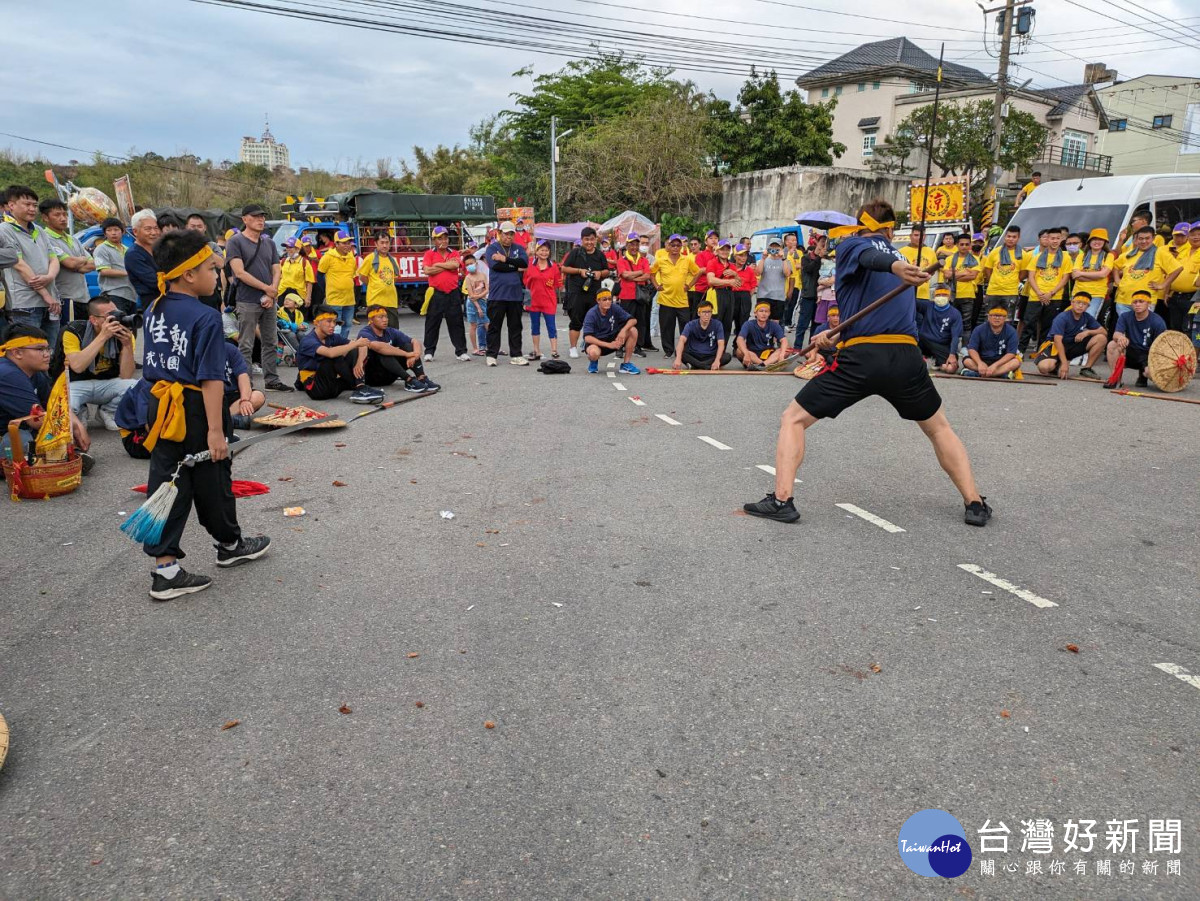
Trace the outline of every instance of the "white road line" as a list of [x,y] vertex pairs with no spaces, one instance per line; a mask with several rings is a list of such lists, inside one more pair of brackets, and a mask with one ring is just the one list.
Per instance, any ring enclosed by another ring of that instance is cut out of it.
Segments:
[[898,533],[905,532],[906,530],[853,504],[843,503],[838,503],[836,506],[877,526],[891,533]]
[[623,391],[627,390],[625,386],[622,383],[614,381],[612,385],[615,389],[619,391]]
[[636,405],[641,406],[645,406],[645,402],[640,399],[640,397],[631,397],[633,396],[627,398]]
[[681,423],[664,414],[655,414],[656,418],[658,418],[669,425],[676,426],[680,426]]
[[616,368],[616,363],[614,362],[608,362],[607,365],[607,369],[612,370]]
[[1158,663],[1153,666],[1163,672],[1173,676],[1196,689],[1200,690],[1200,676],[1193,675],[1185,668],[1176,664],[1170,663]]
[[[776,469],[772,466],[762,464],[758,464],[756,468],[772,476],[776,476]],[[802,483],[802,480],[798,479],[794,479],[794,482],[798,484]]]
[[616,377],[616,372],[611,370],[607,372],[607,377],[611,379],[615,379]]
[[966,563],[957,565],[960,569],[973,574],[986,581],[1040,608],[1057,607],[1057,603],[1048,600],[1030,591],[1019,587],[975,564]]
[[698,439],[714,447],[719,450],[727,451],[732,449],[732,448],[708,436],[697,436]]

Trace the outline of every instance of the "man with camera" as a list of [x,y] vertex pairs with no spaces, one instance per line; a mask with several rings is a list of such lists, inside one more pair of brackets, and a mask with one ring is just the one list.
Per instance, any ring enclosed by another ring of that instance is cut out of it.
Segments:
[[141,326],[141,314],[123,314],[109,295],[101,294],[87,303],[87,319],[71,321],[62,328],[50,367],[52,382],[67,366],[69,374],[71,408],[78,416],[87,404],[97,404],[104,427],[110,431],[118,431],[115,415],[117,407],[125,393],[136,384],[134,358],[134,334]]

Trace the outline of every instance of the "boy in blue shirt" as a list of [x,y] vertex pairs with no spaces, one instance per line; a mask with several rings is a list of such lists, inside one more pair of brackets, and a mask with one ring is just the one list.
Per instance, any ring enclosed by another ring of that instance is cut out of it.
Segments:
[[951,304],[949,286],[941,285],[936,288],[932,301],[916,298],[919,348],[923,354],[933,359],[935,365],[948,374],[958,371],[958,356],[963,326],[962,314]]
[[725,351],[726,344],[724,327],[722,323],[714,318],[712,302],[705,300],[697,304],[697,318],[687,323],[681,333],[680,339],[676,346],[674,369],[684,368],[718,370],[731,361],[731,355]]
[[365,371],[369,340],[360,336],[352,341],[340,335],[336,328],[340,316],[333,307],[321,306],[314,311],[311,330],[301,341],[297,356],[298,375],[296,384],[313,400],[324,400],[334,398],[349,389],[351,402],[362,404],[381,404],[386,396],[380,389],[367,387],[365,383]]
[[753,317],[742,324],[736,342],[736,356],[746,370],[760,370],[781,360],[787,355],[788,341],[780,323],[770,319],[771,308],[769,303],[762,302],[755,306]]
[[1052,375],[1057,367],[1059,379],[1069,379],[1070,360],[1086,354],[1086,361],[1079,374],[1082,378],[1099,378],[1093,367],[1107,346],[1107,332],[1087,310],[1091,302],[1091,295],[1083,291],[1074,293],[1070,308],[1056,315],[1050,327],[1050,340],[1043,344],[1035,361],[1040,373],[1044,375]]
[[635,319],[621,307],[614,304],[611,290],[605,286],[596,296],[596,303],[585,315],[582,326],[586,354],[589,359],[588,372],[594,374],[598,372],[598,361],[600,357],[622,350],[623,360],[619,371],[626,374],[640,374],[640,369],[630,362],[637,343],[637,331]]
[[231,419],[230,438],[234,429],[250,429],[253,424],[252,417],[265,403],[265,394],[257,389],[253,389],[249,370],[238,346],[227,341],[225,345],[226,353],[226,361],[224,383],[224,403],[230,409]]
[[[1113,339],[1108,345],[1107,356],[1110,367],[1115,366],[1118,356],[1125,354],[1126,359],[1125,368],[1138,370],[1136,387],[1146,387],[1149,383],[1144,371],[1148,361],[1148,351],[1154,340],[1167,329],[1166,322],[1157,314],[1149,310],[1152,296],[1148,291],[1138,290],[1131,295],[1131,310],[1123,312],[1117,319]],[[1120,387],[1119,383],[1112,385],[1106,383],[1104,387]]]
[[388,326],[389,309],[381,304],[373,304],[367,310],[368,324],[359,332],[359,338],[368,340],[365,373],[366,384],[373,386],[388,386],[400,379],[404,379],[404,390],[410,393],[420,393],[437,390],[440,386],[430,381],[423,368],[421,343],[411,338],[397,328]]
[[1008,308],[1002,303],[996,303],[988,312],[987,321],[973,329],[967,345],[967,353],[960,375],[990,378],[1010,378],[1019,370],[1021,358],[1017,351],[1018,337],[1016,329],[1007,322]]
[[[150,596],[158,602],[209,588],[212,578],[189,573],[180,567],[182,535],[194,505],[199,520],[216,542],[218,566],[229,567],[262,557],[271,543],[267,536],[244,537],[237,520],[228,444],[229,410],[224,401],[226,345],[219,313],[199,300],[215,293],[220,263],[202,233],[183,229],[160,237],[152,252],[163,292],[147,310],[144,328],[143,378],[151,384],[147,407],[148,433],[143,444],[150,453],[148,497],[180,469],[175,481],[178,493],[158,542],[144,545],[144,552],[155,559]],[[179,468],[185,456],[207,451],[212,455],[209,461]]]

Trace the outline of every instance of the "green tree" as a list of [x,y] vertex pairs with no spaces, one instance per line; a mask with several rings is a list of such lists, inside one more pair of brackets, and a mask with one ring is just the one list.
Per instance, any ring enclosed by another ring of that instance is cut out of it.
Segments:
[[418,193],[439,194],[479,194],[482,181],[495,175],[495,166],[490,159],[474,150],[457,146],[450,148],[440,144],[429,152],[417,146],[413,148],[416,168],[411,168],[407,162],[402,162],[403,177],[397,182],[406,190],[410,189]]
[[832,140],[832,114],[837,100],[812,104],[806,103],[797,89],[782,93],[777,75],[774,71],[760,76],[752,67],[751,74],[740,91],[736,105],[713,97],[709,105],[708,139],[714,170],[720,175],[793,165],[829,166],[845,152],[845,146]]

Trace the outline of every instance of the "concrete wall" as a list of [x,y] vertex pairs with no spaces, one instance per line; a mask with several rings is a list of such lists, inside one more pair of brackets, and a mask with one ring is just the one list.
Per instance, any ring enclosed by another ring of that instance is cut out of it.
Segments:
[[[1186,130],[1188,106],[1194,107],[1194,121],[1200,121],[1200,78],[1193,79],[1148,75],[1100,89],[1098,93],[1110,120],[1127,119],[1126,131],[1101,133],[1099,151],[1113,157],[1113,175],[1126,175],[1160,173],[1200,173],[1200,146],[1184,148],[1179,134]],[[1152,130],[1153,116],[1171,114],[1173,118],[1171,129]]]
[[759,229],[791,224],[799,213],[810,210],[835,210],[853,215],[865,200],[879,196],[888,200],[899,210],[907,209],[907,190],[911,179],[841,168],[793,166],[724,177],[719,230],[722,234],[749,235]]

